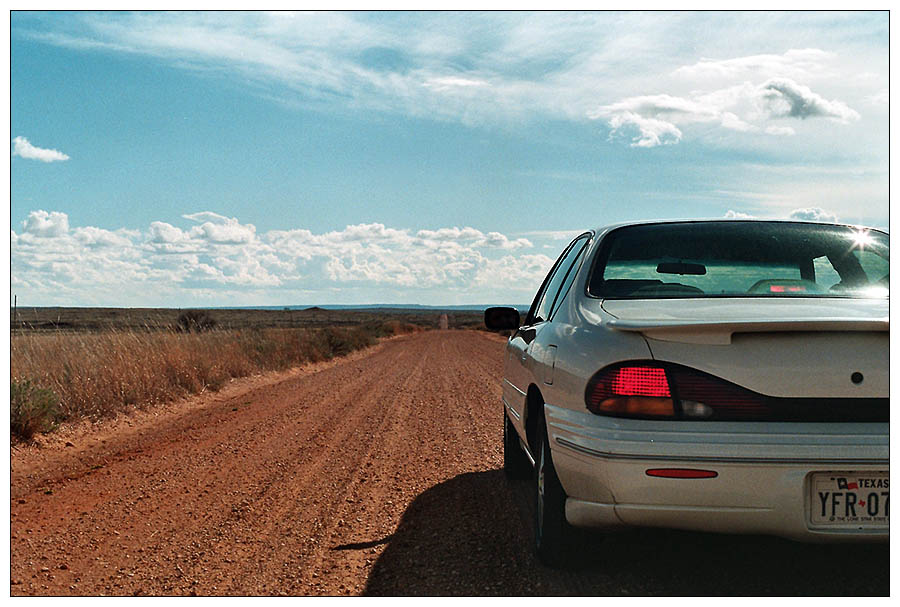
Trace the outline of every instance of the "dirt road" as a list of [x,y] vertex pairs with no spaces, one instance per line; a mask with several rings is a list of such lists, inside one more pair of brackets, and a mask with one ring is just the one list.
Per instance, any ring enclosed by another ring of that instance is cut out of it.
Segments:
[[612,536],[586,552],[584,569],[560,572],[541,568],[531,553],[529,482],[506,480],[502,472],[500,386],[503,339],[469,331],[435,331],[396,338],[342,360],[279,375],[235,382],[220,392],[107,423],[89,432],[75,427],[46,439],[42,447],[16,447],[11,452],[11,595],[521,595],[888,594],[888,546],[806,546],[775,539],[647,530]]

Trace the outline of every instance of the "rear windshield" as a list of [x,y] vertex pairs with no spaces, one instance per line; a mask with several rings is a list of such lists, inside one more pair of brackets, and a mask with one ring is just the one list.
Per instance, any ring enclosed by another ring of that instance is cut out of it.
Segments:
[[887,297],[889,285],[889,236],[877,230],[862,230],[845,226],[779,222],[723,221],[642,225],[617,228],[604,238],[588,287],[591,295],[606,298],[785,297],[845,297],[860,298]]

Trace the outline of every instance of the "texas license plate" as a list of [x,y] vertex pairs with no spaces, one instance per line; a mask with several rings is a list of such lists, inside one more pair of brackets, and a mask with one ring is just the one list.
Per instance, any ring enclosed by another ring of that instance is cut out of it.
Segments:
[[872,529],[889,527],[889,472],[838,472],[836,473],[815,473],[810,476],[810,518],[812,526],[821,527]]

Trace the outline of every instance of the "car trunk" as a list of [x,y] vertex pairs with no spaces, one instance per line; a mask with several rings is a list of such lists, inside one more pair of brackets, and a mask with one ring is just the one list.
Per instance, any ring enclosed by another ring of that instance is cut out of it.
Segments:
[[607,300],[602,301],[602,308],[615,318],[608,324],[612,329],[643,333],[654,359],[686,365],[717,376],[764,395],[779,397],[864,398],[884,398],[888,396],[889,321],[887,300],[862,299],[816,298],[711,298],[703,299]]

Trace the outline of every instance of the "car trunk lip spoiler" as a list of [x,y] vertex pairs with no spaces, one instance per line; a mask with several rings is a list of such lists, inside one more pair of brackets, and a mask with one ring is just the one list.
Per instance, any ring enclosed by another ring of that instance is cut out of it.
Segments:
[[824,331],[835,332],[889,332],[889,318],[877,319],[842,318],[819,318],[811,319],[701,321],[697,320],[648,320],[612,319],[607,324],[612,329],[628,332],[639,332],[652,339],[688,343],[730,345],[733,333],[750,333]]

